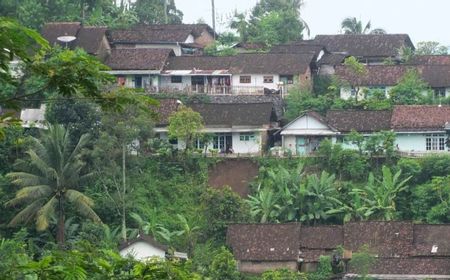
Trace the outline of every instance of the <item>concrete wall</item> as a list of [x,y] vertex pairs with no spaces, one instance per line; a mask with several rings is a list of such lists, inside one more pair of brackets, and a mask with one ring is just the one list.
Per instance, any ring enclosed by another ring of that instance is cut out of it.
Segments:
[[183,90],[183,89],[191,87],[191,76],[182,76],[182,83],[172,83],[171,80],[171,76],[161,76],[160,79],[160,87],[164,89],[164,88],[168,88],[176,90]]
[[271,261],[263,262],[242,261],[238,261],[238,270],[244,273],[257,274],[261,274],[268,270],[273,270],[281,268],[284,268],[292,271],[296,271],[298,270],[298,266],[296,261],[287,261],[269,262]]
[[240,138],[240,133],[232,133],[232,140],[234,153],[240,153],[253,154],[260,153],[262,149],[261,150],[261,145],[262,141],[261,134],[260,132],[256,132],[254,133],[255,137],[254,140],[246,141],[241,141]]
[[[232,86],[247,87],[263,87],[273,89],[278,89],[279,78],[279,74],[236,74],[232,76]],[[251,83],[240,83],[240,77],[243,76],[251,76]],[[273,76],[273,83],[264,83],[264,76]]]
[[149,244],[145,242],[140,241],[135,243],[134,243],[120,251],[120,255],[124,257],[129,256],[133,256],[135,259],[140,260],[145,260],[149,258],[156,257],[158,257],[164,259],[165,257],[165,251],[164,251]]

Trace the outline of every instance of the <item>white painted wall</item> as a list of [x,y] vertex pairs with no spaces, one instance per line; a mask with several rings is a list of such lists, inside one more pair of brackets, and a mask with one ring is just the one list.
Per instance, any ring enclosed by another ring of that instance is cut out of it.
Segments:
[[195,39],[193,35],[191,34],[189,34],[189,35],[185,41],[184,43],[189,43],[187,44],[191,43],[194,43],[195,41]]
[[240,138],[240,133],[238,132],[234,132],[233,134],[232,132],[232,137],[233,147],[234,153],[255,154],[261,152],[261,145],[262,141],[260,132],[254,132],[255,138],[254,140],[246,141],[241,141]]
[[426,136],[423,134],[397,134],[396,140],[395,144],[398,145],[400,151],[421,151],[425,152],[426,150]]
[[[264,87],[272,89],[278,89],[279,78],[279,74],[234,74],[232,77],[232,84],[233,86],[246,87]],[[251,76],[251,83],[240,83],[240,76]],[[273,83],[264,83],[264,76],[273,76]]]
[[287,127],[283,129],[283,131],[296,130],[302,129],[303,130],[329,130],[331,134],[331,132],[332,132],[327,125],[324,124],[315,118],[308,115],[306,115],[302,117],[297,119],[293,122]]
[[165,257],[165,251],[162,250],[142,241],[137,241],[139,242],[134,243],[127,247],[121,250],[120,251],[120,255],[123,257],[131,256],[133,257],[137,260],[142,260],[140,261],[146,260],[153,257],[156,257],[164,259]]

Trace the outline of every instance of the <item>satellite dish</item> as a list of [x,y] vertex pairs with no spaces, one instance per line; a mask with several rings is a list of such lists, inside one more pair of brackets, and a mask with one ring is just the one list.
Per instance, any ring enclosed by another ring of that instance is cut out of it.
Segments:
[[74,36],[60,36],[56,38],[58,39],[57,40],[61,42],[66,43],[66,44],[75,40],[77,38]]

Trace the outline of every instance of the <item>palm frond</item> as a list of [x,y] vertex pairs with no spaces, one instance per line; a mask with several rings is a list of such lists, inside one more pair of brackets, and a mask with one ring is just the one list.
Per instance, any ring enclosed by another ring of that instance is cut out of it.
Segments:
[[11,172],[6,175],[7,178],[11,180],[13,184],[23,187],[37,185],[41,184],[46,181],[44,177],[26,172]]
[[9,226],[13,227],[23,223],[27,223],[35,217],[38,211],[42,206],[45,201],[46,200],[40,199],[33,202],[26,207],[21,211],[12,219],[8,225]]
[[36,229],[39,231],[43,231],[47,229],[48,228],[50,219],[54,216],[57,203],[57,199],[54,195],[45,205],[41,207],[37,214],[36,225]]
[[67,190],[65,193],[65,198],[71,203],[75,205],[76,210],[86,217],[92,219],[94,222],[101,223],[101,220],[92,208],[94,204],[93,200],[80,192],[70,189],[72,190]]
[[26,187],[17,192],[15,198],[12,199],[6,202],[5,205],[7,207],[13,207],[17,205],[23,204],[26,202],[37,199],[42,199],[48,196],[49,196],[52,191],[50,187],[46,185],[40,185],[38,186]]

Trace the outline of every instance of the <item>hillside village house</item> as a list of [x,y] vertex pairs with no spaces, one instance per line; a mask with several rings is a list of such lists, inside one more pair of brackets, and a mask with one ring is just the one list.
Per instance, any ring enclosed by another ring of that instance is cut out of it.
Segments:
[[[228,153],[252,155],[257,155],[262,153],[270,143],[272,134],[278,127],[277,119],[271,103],[226,104],[210,103],[203,104],[193,104],[187,105],[202,116],[205,124],[205,129],[201,132],[213,134],[213,139],[206,150],[215,150],[219,153]],[[160,117],[159,122],[154,129],[155,133],[162,139],[168,139],[168,120],[170,115],[175,112],[179,106],[183,106],[177,100],[171,99],[162,99],[158,111]],[[182,149],[186,146],[181,140],[177,140],[176,145],[177,149]],[[203,143],[197,141],[195,144],[198,149],[204,149]]]
[[143,48],[172,49],[175,55],[179,56],[184,55],[201,54],[203,48],[215,42],[215,35],[213,29],[206,24],[152,24],[150,25],[137,25],[131,28],[110,30],[108,32],[108,37],[113,47],[118,49],[123,48]]
[[[437,153],[449,151],[448,143],[450,135],[450,106],[424,105],[405,105],[401,106],[394,106],[393,110],[381,110],[377,111],[363,110],[329,110],[324,118],[316,112],[306,112],[279,130],[282,137],[282,147],[290,151],[295,155],[304,155],[315,152],[323,139],[328,138],[335,142],[343,142],[344,139],[353,129],[367,137],[377,132],[390,130],[396,132],[396,146],[399,151],[412,154]],[[352,146],[344,143],[346,147],[351,148]]]
[[[450,225],[427,225],[396,221],[384,222],[374,221],[372,222],[352,222],[341,225],[305,226],[298,223],[282,224],[236,224],[228,226],[227,237],[227,243],[231,246],[234,256],[238,261],[239,271],[248,273],[259,274],[270,269],[284,268],[294,271],[310,272],[316,270],[320,256],[331,256],[340,245],[345,251],[344,260],[352,259],[353,252],[357,252],[366,244],[376,256],[376,263],[370,267],[369,275],[381,279],[450,279],[450,243],[448,239],[450,232]],[[346,277],[355,276],[355,268],[350,265],[344,273]]]
[[437,99],[448,97],[450,96],[450,64],[423,64],[421,65],[372,65],[366,66],[366,73],[362,75],[357,75],[348,68],[344,66],[336,66],[336,76],[340,78],[344,83],[340,90],[340,97],[343,99],[357,98],[359,100],[364,99],[367,90],[382,90],[388,97],[390,89],[397,84],[407,72],[409,70],[417,71],[420,76],[431,88],[434,92],[434,98]]

